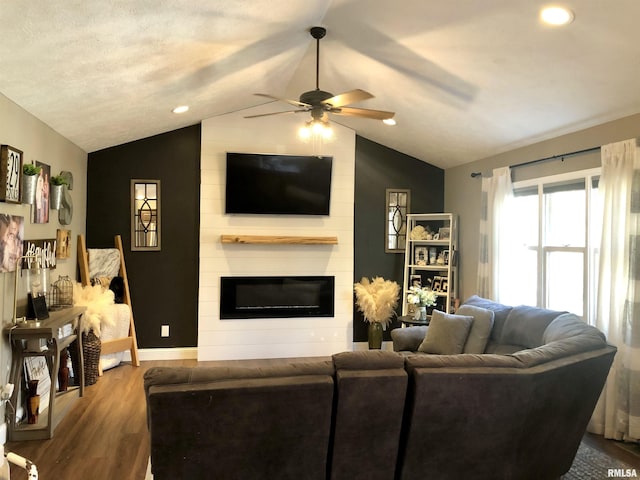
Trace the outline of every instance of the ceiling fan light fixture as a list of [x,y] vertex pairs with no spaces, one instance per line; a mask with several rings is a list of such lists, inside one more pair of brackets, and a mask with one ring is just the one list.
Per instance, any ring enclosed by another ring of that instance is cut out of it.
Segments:
[[328,121],[324,121],[316,119],[314,119],[307,122],[299,129],[298,133],[299,137],[303,140],[307,140],[313,137],[316,138],[321,138],[324,140],[330,140],[333,136],[333,130],[331,126]]
[[387,125],[392,126],[396,125],[397,122],[396,121],[394,118],[386,118],[388,119],[383,119],[382,122]]
[[549,25],[555,26],[559,26],[566,25],[570,23],[574,20],[575,16],[573,12],[569,9],[561,6],[554,5],[552,6],[548,6],[544,8],[540,11],[540,19],[545,23]]

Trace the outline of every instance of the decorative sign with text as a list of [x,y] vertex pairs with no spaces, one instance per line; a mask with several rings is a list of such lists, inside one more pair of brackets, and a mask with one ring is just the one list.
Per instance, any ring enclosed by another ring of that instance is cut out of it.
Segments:
[[25,240],[23,243],[23,256],[34,256],[37,258],[25,258],[22,264],[24,269],[32,268],[32,266],[36,266],[35,262],[37,261],[37,266],[43,268],[56,269],[56,251],[57,243],[56,239],[46,239],[42,240]]

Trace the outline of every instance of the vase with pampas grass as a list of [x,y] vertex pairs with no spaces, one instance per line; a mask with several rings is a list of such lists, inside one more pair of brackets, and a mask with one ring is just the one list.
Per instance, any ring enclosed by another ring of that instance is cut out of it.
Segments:
[[354,284],[354,289],[356,300],[356,305],[363,314],[365,321],[369,323],[368,332],[368,341],[370,349],[381,349],[382,341],[382,333],[391,322],[397,306],[400,290],[399,286],[395,281],[386,280],[381,277],[375,277],[370,280],[364,276],[359,282]]

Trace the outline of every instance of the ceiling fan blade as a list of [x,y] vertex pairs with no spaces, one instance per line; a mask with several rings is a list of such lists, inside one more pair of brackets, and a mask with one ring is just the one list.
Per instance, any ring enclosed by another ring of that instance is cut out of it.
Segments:
[[268,94],[256,93],[253,95],[265,97],[273,100],[280,101],[299,107],[311,107],[311,105],[301,102],[295,100],[287,99],[270,95]]
[[339,115],[352,116],[381,120],[392,118],[395,114],[395,112],[376,110],[358,108],[350,107],[340,107],[342,108],[331,109],[330,112],[331,113]]
[[267,116],[283,114],[294,113],[307,112],[307,110],[290,110],[290,111],[271,112],[271,113],[259,114],[247,116],[243,117],[245,118],[254,118]]
[[375,98],[372,94],[360,89],[355,89],[332,97],[322,102],[324,104],[328,104],[336,108],[372,98]]

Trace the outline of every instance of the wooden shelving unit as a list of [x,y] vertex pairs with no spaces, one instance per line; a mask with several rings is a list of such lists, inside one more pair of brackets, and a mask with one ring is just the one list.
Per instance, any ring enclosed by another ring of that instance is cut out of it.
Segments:
[[[453,311],[455,302],[457,298],[457,264],[458,260],[457,239],[457,216],[449,213],[440,213],[436,214],[408,214],[407,219],[407,229],[403,286],[404,298],[402,312],[403,316],[413,315],[409,305],[406,300],[412,277],[419,277],[422,286],[433,285],[437,277],[441,283],[447,282],[446,290],[438,291],[438,302],[436,308],[449,313]],[[448,229],[448,238],[442,239],[438,238],[422,239],[411,238],[411,233],[416,226],[422,226],[431,230],[434,234],[439,233],[440,229]],[[438,264],[438,258],[446,253],[446,260]]]
[[[81,337],[81,319],[86,307],[73,307],[49,313],[50,317],[36,326],[28,325],[4,328],[5,334],[9,337],[12,350],[12,362],[10,376],[10,382],[16,386],[10,400],[12,405],[17,409],[19,400],[24,400],[24,359],[30,357],[45,357],[49,371],[51,383],[48,408],[39,418],[37,424],[28,424],[26,420],[18,422],[15,413],[11,413],[8,425],[8,438],[12,441],[16,441],[52,438],[54,430],[73,404],[84,392],[84,367]],[[74,372],[77,377],[79,386],[75,387],[70,386],[66,391],[56,392],[56,383],[60,361],[60,352],[76,339],[79,372]],[[39,351],[29,351],[26,342],[44,340],[43,349]],[[69,324],[72,329],[64,329]]]
[[338,244],[338,240],[336,236],[275,236],[271,235],[267,236],[253,235],[221,235],[221,243],[230,244],[286,244],[291,245],[295,244],[304,245],[334,245]]

